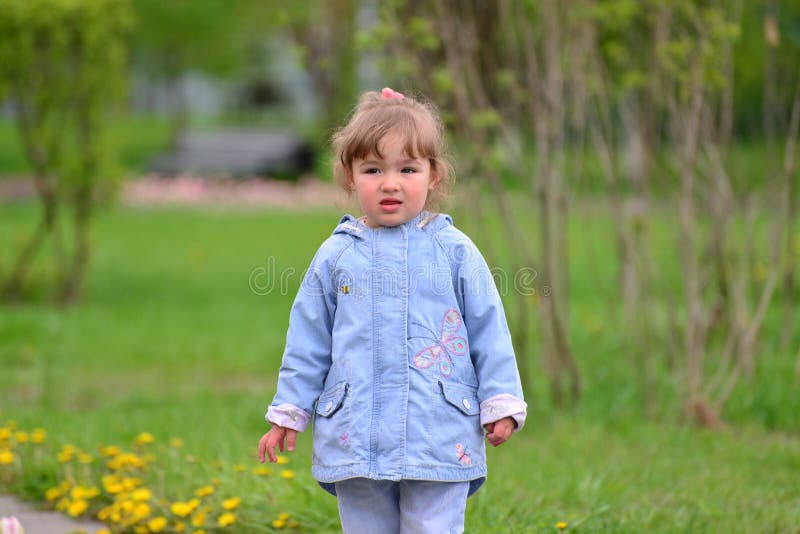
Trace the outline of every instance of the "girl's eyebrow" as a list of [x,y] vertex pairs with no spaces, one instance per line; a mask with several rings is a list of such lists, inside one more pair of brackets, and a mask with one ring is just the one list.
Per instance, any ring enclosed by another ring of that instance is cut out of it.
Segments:
[[[363,160],[359,165],[376,165],[386,163],[385,160],[378,160],[370,159],[368,160]],[[401,165],[414,164],[418,164],[421,160],[418,158],[408,158],[397,162]]]

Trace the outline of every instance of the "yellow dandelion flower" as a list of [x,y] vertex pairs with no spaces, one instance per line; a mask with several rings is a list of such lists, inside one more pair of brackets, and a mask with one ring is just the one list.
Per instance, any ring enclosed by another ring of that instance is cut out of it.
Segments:
[[96,531],[96,534],[111,534],[110,530],[106,529],[103,529]]
[[147,534],[149,533],[149,529],[145,526],[137,525],[138,526],[134,526],[134,534]]
[[152,497],[152,493],[150,489],[146,488],[140,488],[132,492],[131,498],[135,501],[140,502],[149,501]]
[[273,528],[280,529],[284,528],[286,525],[286,521],[279,519],[275,519],[272,523]]
[[179,517],[185,517],[192,513],[192,508],[188,503],[180,502],[174,502],[170,507],[170,511],[175,515]]
[[99,520],[104,521],[105,521],[110,518],[114,510],[113,511],[113,506],[107,506],[98,511],[98,512],[97,516]]
[[102,457],[113,457],[121,454],[120,448],[116,446],[111,445],[109,446],[99,447],[99,451]]
[[78,455],[78,462],[82,464],[89,464],[93,462],[93,458],[90,454],[84,453],[82,453]]
[[20,444],[28,443],[29,439],[29,435],[27,432],[23,431],[19,431],[15,433],[15,441]]
[[10,429],[6,427],[0,427],[0,441],[5,441],[9,439],[11,435],[11,429]]
[[73,517],[77,517],[83,514],[87,510],[88,506],[87,501],[83,500],[77,500],[69,504],[67,508],[67,513]]
[[243,464],[235,464],[233,467],[234,472],[243,472],[247,470],[246,466]]
[[143,483],[142,479],[134,477],[129,477],[125,478],[121,481],[124,491],[132,491]]
[[272,471],[269,467],[265,466],[260,466],[253,468],[252,472],[257,475],[261,476],[265,476],[270,475]]
[[85,491],[85,496],[87,499],[91,499],[96,497],[100,495],[100,491],[97,487],[91,486],[93,487],[86,488]]
[[555,525],[558,530],[563,530],[567,528],[567,523],[562,521],[563,522],[559,522]]
[[187,503],[191,511],[192,512],[193,512],[197,509],[200,504],[199,500],[195,498],[193,498]]
[[59,452],[57,456],[57,460],[61,463],[67,463],[71,461],[72,461],[74,453],[70,451],[64,450],[63,450]]
[[173,529],[176,532],[180,534],[181,533],[185,532],[186,528],[186,526],[185,522],[179,521],[174,524]]
[[234,497],[232,498],[223,500],[222,504],[224,509],[230,511],[236,509],[240,504],[242,500],[238,497]]
[[71,482],[68,480],[64,480],[59,484],[59,488],[62,493],[66,493],[72,486]]
[[61,498],[56,504],[56,510],[61,511],[65,511],[70,505],[71,504],[68,498]]
[[195,534],[205,534],[205,531],[203,530],[196,530],[192,533]]
[[12,451],[7,449],[2,449],[4,450],[0,450],[0,465],[8,465],[14,462],[15,456]]
[[54,487],[47,489],[45,492],[45,497],[47,501],[53,501],[61,497],[62,494],[58,487]]
[[108,484],[104,484],[104,489],[105,487],[106,492],[112,495],[116,495],[124,491],[123,485],[117,482]]
[[157,533],[163,531],[166,527],[168,523],[167,519],[161,515],[157,517],[153,518],[148,521],[147,526],[150,532]]
[[74,500],[78,501],[79,500],[85,500],[86,491],[84,487],[80,486],[75,486],[70,492],[70,497]]
[[226,527],[231,525],[235,523],[236,519],[235,514],[228,512],[221,515],[218,519],[218,525],[221,527]]
[[150,444],[154,442],[155,440],[154,436],[148,432],[141,432],[135,439],[135,444],[141,446],[141,445]]
[[41,428],[37,428],[32,431],[31,437],[31,441],[35,444],[41,444],[45,441],[47,436],[47,432]]
[[287,456],[283,455],[278,455],[277,458],[277,462],[279,465],[283,465],[287,464],[291,461],[290,460]]
[[182,448],[184,444],[183,440],[182,439],[173,437],[170,441],[170,445],[174,448]]
[[197,489],[195,493],[198,497],[203,497],[212,495],[214,492],[214,487],[210,485]]
[[199,511],[192,516],[191,522],[194,527],[199,527],[204,525],[206,520],[206,511]]
[[294,479],[295,475],[294,471],[290,470],[285,470],[281,471],[280,476],[285,479],[289,480]]
[[149,517],[151,512],[151,509],[149,505],[143,502],[138,502],[135,506],[133,510],[133,515],[138,519],[143,519]]

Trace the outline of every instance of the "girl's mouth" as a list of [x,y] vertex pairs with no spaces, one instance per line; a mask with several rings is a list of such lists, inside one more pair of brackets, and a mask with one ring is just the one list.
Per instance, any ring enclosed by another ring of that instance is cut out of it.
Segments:
[[387,213],[391,213],[397,211],[402,203],[400,200],[391,198],[389,199],[385,199],[379,202],[382,210]]

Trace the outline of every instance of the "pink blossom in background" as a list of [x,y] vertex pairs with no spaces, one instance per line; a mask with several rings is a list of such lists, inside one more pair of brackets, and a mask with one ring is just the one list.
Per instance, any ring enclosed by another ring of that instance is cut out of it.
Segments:
[[17,518],[12,516],[13,517],[2,517],[0,520],[0,533],[5,534],[24,534],[24,530]]

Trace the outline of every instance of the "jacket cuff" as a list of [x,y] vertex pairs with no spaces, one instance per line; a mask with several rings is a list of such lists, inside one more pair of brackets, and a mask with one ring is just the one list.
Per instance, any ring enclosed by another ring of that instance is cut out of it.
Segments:
[[480,421],[482,426],[486,424],[495,422],[506,417],[512,417],[515,421],[517,425],[514,432],[521,430],[525,423],[527,412],[527,404],[522,400],[510,394],[500,394],[483,401],[480,405]]
[[269,423],[301,432],[304,431],[311,421],[311,415],[304,410],[292,404],[281,404],[277,406],[269,406],[265,418]]

